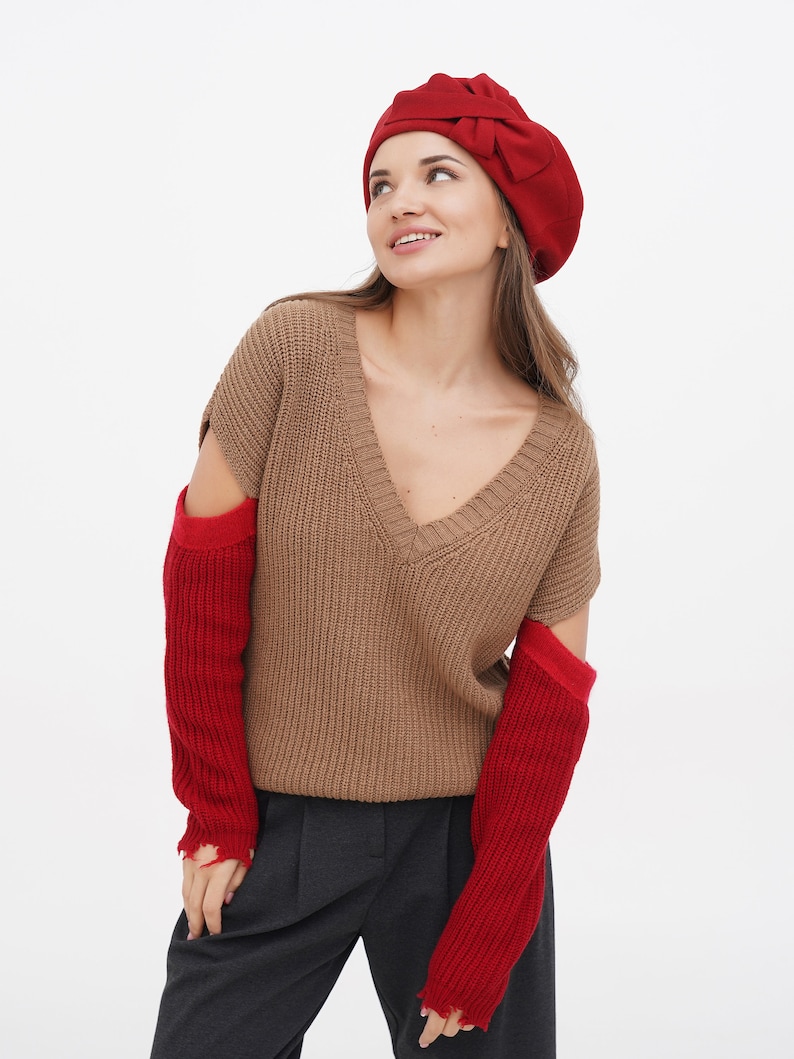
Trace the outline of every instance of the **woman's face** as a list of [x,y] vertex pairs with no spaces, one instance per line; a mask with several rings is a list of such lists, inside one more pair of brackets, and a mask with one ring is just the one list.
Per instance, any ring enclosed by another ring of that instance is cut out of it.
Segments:
[[369,184],[371,200],[366,229],[380,270],[393,285],[406,290],[479,279],[493,285],[500,258],[499,249],[508,246],[507,226],[494,183],[473,157],[456,143],[436,133],[419,131],[400,134],[382,142],[373,158]]

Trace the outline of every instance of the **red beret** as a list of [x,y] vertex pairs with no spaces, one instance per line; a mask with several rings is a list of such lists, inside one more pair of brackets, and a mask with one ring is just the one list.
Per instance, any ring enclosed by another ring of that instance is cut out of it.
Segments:
[[583,207],[582,192],[570,159],[557,137],[542,126],[528,118],[516,99],[484,73],[468,80],[435,73],[427,83],[413,90],[400,92],[375,126],[364,163],[364,192],[367,209],[370,203],[369,174],[374,154],[381,143],[392,136],[411,131],[433,131],[457,143],[471,154],[499,187],[516,212],[529,248],[538,282],[555,274],[568,258],[577,240]]

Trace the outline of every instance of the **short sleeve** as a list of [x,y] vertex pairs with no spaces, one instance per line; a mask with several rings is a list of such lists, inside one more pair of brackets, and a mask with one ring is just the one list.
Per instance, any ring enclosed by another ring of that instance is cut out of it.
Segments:
[[597,541],[600,503],[598,465],[594,450],[590,470],[566,528],[543,574],[526,614],[527,618],[550,626],[576,613],[593,597],[600,581],[600,567]]
[[203,414],[200,433],[200,442],[211,424],[222,451],[243,491],[249,496],[258,497],[274,427],[283,396],[285,355],[291,341],[289,313],[284,312],[285,306],[276,306],[268,309],[252,324],[239,343],[224,371]]

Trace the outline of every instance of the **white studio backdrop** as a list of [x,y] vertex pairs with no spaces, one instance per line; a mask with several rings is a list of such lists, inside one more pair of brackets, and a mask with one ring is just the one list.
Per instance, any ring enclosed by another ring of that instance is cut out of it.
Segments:
[[[160,570],[176,494],[192,472],[200,412],[237,339],[268,302],[299,289],[345,285],[369,266],[359,168],[372,127],[395,93],[442,71],[459,76],[488,72],[567,145],[586,191],[581,243],[561,274],[542,288],[547,305],[580,354],[582,393],[598,438],[603,478],[603,584],[593,606],[590,657],[598,671],[588,745],[555,835],[560,1059],[782,1059],[792,1054],[791,637],[791,263],[790,2],[693,0],[646,6],[625,0],[437,5],[411,0],[395,5],[140,0],[136,3],[5,2],[0,17],[2,380],[5,441],[2,570],[4,909],[0,1050],[11,1059],[138,1059],[148,1054],[170,930],[178,909],[180,869],[174,850],[185,815],[171,794],[161,675]],[[306,1041],[305,1059],[380,1059],[391,1050],[359,950]]]

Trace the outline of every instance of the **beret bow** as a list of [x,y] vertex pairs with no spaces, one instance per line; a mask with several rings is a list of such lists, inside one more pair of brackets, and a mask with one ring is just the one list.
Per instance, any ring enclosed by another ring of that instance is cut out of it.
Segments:
[[[491,159],[496,153],[513,181],[520,182],[529,179],[552,162],[555,156],[554,147],[545,129],[528,118],[515,99],[484,75],[462,82],[442,74],[432,76],[424,91],[406,91],[398,93],[385,118],[385,129],[391,124],[427,120],[452,122],[448,136],[479,159]],[[482,94],[468,87],[478,88],[483,79],[500,90],[500,97]]]

